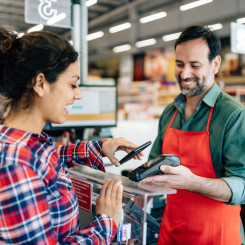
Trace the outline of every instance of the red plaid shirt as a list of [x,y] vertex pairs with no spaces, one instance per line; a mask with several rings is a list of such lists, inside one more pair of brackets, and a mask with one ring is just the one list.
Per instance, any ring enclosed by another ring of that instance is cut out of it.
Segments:
[[68,173],[66,166],[70,167],[76,164],[85,164],[99,170],[105,171],[102,160],[101,141],[85,142],[82,141],[68,146],[61,146],[56,150],[53,145],[52,140],[49,136],[42,132],[41,134],[35,134],[0,125],[0,244],[95,244],[111,244],[117,229],[115,224],[109,216],[97,214],[87,229],[79,230],[78,217],[79,210],[76,195],[70,179]]

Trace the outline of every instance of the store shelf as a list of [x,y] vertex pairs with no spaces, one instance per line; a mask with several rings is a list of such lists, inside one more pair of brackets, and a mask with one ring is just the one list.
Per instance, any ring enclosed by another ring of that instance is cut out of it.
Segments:
[[243,88],[238,89],[240,88],[227,88],[223,91],[231,95],[238,95],[236,94],[241,95],[245,95],[245,87]]
[[235,85],[233,84],[240,85],[245,85],[245,76],[227,76],[225,77],[219,77],[215,78],[216,82],[219,84],[221,82],[222,82],[226,85]]
[[146,94],[147,93],[140,94],[130,93],[128,94],[119,94],[118,99],[118,101],[119,107],[124,104],[127,103],[151,103],[152,101],[152,93]]
[[[173,102],[174,98],[180,93],[179,88],[177,84],[163,85],[157,82],[142,81],[140,82],[133,82],[129,88],[125,89],[124,88],[120,89],[120,85],[118,91],[118,105],[120,109],[120,117],[128,119],[142,119],[159,118],[163,110],[169,103]],[[123,112],[126,115],[122,115]]]
[[220,86],[221,90],[232,96],[238,100],[242,103],[245,104],[245,76],[241,76],[229,76],[219,77],[215,78],[215,80],[218,84]]
[[158,95],[159,97],[172,96],[176,97],[180,92],[180,90],[178,89],[174,89],[176,90],[158,90]]
[[179,87],[177,86],[173,86],[175,87],[168,89],[170,88],[160,89],[157,91],[157,101],[156,105],[165,105],[165,106],[172,102],[173,102],[174,98],[180,93]]

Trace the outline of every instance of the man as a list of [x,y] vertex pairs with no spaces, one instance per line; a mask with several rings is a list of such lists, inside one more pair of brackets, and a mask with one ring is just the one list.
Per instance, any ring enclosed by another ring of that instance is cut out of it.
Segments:
[[212,31],[207,28],[199,26],[192,26],[183,31],[175,44],[176,56],[175,75],[181,89],[181,93],[172,104],[168,105],[160,118],[158,135],[150,153],[150,159],[160,154],[175,154],[181,158],[181,166],[176,167],[162,166],[161,170],[164,174],[146,178],[143,182],[154,182],[160,184],[165,184],[177,190],[177,194],[168,196],[160,230],[158,244],[205,245],[217,244],[228,245],[241,245],[240,225],[240,205],[245,198],[245,107],[239,102],[221,91],[213,79],[218,72],[221,62],[219,40]]

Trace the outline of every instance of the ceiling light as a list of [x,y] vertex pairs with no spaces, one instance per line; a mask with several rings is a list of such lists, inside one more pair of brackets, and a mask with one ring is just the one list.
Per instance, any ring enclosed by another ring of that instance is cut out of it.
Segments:
[[127,22],[122,24],[121,24],[110,28],[109,31],[111,33],[115,33],[123,30],[128,29],[131,27],[131,23]]
[[89,7],[97,3],[97,0],[87,0],[86,2],[86,6]]
[[27,30],[28,33],[36,31],[39,31],[43,29],[44,27],[44,25],[43,24],[39,24]]
[[181,32],[177,32],[179,33],[176,33],[165,35],[162,37],[163,41],[167,42],[170,41],[178,39],[179,35],[180,37]]
[[104,36],[104,32],[103,31],[100,31],[90,34],[87,35],[86,40],[89,41],[100,38]]
[[49,19],[47,22],[48,25],[52,25],[66,18],[66,13],[63,13],[59,14]]
[[141,41],[136,42],[135,45],[138,49],[139,48],[147,46],[154,45],[156,43],[156,39],[152,38],[150,39],[149,39]]
[[187,4],[180,6],[180,10],[183,11],[185,11],[199,6],[209,3],[213,2],[213,0],[200,0]]
[[155,14],[154,14],[144,17],[140,18],[140,23],[145,23],[159,19],[167,16],[167,13],[163,11]]
[[213,30],[213,31],[218,30],[223,28],[223,25],[220,23],[216,23],[218,24],[209,25],[208,27]]
[[240,24],[245,24],[245,17],[241,18],[240,18],[235,21]]
[[123,52],[127,51],[131,49],[131,45],[127,44],[119,46],[113,48],[113,52],[116,53]]

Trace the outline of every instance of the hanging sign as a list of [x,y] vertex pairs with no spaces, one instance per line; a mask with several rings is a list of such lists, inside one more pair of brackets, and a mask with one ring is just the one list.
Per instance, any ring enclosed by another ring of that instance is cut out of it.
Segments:
[[41,24],[58,27],[70,28],[71,26],[71,0],[25,0],[25,21],[26,23],[37,24]]
[[245,54],[245,26],[244,24],[232,23],[231,24],[231,51],[234,53]]

